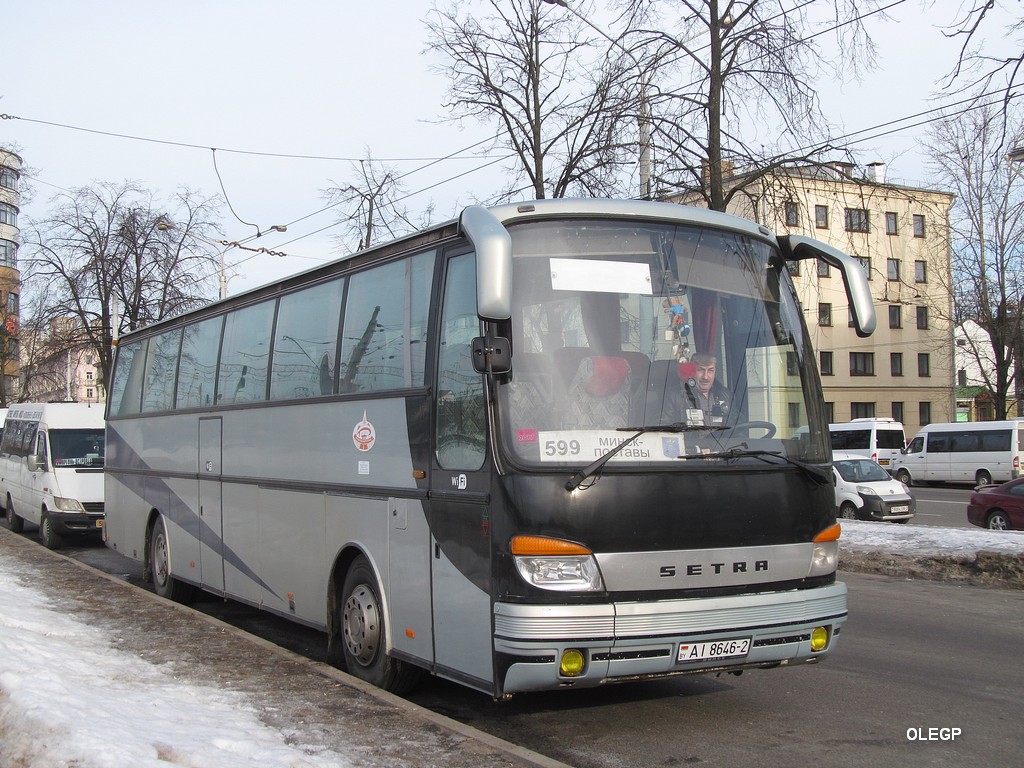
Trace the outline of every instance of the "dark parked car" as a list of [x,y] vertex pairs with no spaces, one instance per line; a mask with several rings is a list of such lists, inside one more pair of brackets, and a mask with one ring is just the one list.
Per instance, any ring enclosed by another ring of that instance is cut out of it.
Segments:
[[1018,478],[999,485],[980,486],[972,493],[968,503],[967,512],[968,521],[974,525],[996,530],[1024,530],[1024,478]]

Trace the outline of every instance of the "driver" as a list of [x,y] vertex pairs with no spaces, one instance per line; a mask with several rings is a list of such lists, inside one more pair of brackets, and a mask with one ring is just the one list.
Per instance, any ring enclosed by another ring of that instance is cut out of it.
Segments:
[[708,426],[725,424],[729,419],[731,405],[729,396],[724,387],[716,382],[717,362],[715,355],[707,353],[700,353],[691,358],[696,367],[694,375],[681,382],[679,387],[672,387],[666,392],[662,421],[672,423],[681,422],[690,425],[701,425]]

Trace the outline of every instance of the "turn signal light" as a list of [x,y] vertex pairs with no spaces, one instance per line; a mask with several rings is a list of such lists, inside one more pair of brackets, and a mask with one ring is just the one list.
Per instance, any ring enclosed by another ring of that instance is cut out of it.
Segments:
[[837,541],[841,536],[841,525],[837,523],[818,533],[812,540],[813,542],[818,543]]
[[518,535],[511,538],[511,550],[513,555],[522,556],[552,556],[575,555],[592,555],[591,550],[579,544],[569,541],[540,536]]

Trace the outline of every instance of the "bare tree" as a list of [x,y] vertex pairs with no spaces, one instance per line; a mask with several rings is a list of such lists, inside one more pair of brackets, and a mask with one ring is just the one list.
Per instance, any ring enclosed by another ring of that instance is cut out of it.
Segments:
[[524,185],[537,199],[575,194],[598,196],[622,192],[621,172],[637,142],[622,137],[637,112],[638,93],[625,87],[636,70],[627,57],[608,55],[608,43],[603,41],[596,47],[587,41],[580,18],[545,0],[485,0],[471,5],[484,9],[480,16],[464,12],[466,3],[457,3],[443,10],[435,6],[427,20],[431,50],[449,59],[441,71],[449,78],[449,119],[456,121],[471,118],[497,126],[496,145],[510,151],[513,162],[509,182],[497,197],[507,199],[521,193]]
[[211,238],[217,206],[213,199],[203,199],[185,188],[174,195],[168,208],[157,202],[154,194],[129,181],[122,184],[98,183],[56,197],[51,216],[31,225],[22,248],[23,276],[46,291],[38,320],[41,326],[58,319],[71,320],[77,336],[66,343],[95,350],[103,383],[109,379],[113,337],[206,303],[217,266],[216,245]]
[[[732,197],[762,177],[769,176],[785,166],[832,161],[839,148],[822,139],[827,124],[818,101],[815,79],[824,76],[832,85],[870,62],[874,48],[862,25],[863,11],[876,7],[875,1],[839,0],[828,5],[829,17],[821,4],[787,3],[769,0],[621,0],[629,15],[621,39],[646,65],[653,140],[661,170],[654,176],[663,196],[675,190],[698,191],[708,208],[726,210]],[[817,32],[822,26],[830,31],[827,37]]]
[[964,336],[968,353],[974,358],[995,401],[996,418],[1006,418],[1007,405],[1016,395],[1013,389],[1021,387],[1022,315],[1024,308],[1024,180],[1017,169],[1006,161],[1006,140],[1020,144],[1024,139],[1019,109],[1012,111],[1010,125],[1016,125],[1016,135],[1005,136],[1003,111],[990,106],[943,119],[932,127],[928,144],[930,161],[936,182],[953,192],[956,198],[951,217],[953,289],[958,327],[974,321],[988,338],[980,344],[969,333]]
[[325,190],[324,195],[330,205],[339,207],[342,212],[339,222],[344,228],[344,233],[336,238],[340,247],[347,251],[366,248],[375,242],[382,230],[391,239],[420,229],[428,224],[433,211],[432,206],[428,206],[419,221],[414,221],[406,208],[401,202],[406,193],[398,171],[373,160],[368,151],[366,157],[353,167],[354,182],[335,186]]
[[[1004,107],[1008,107],[1015,87],[1024,79],[1024,15],[1020,11],[1020,3],[1014,3],[1014,12],[1007,9],[1008,3],[999,3],[994,0],[972,0],[958,6],[958,15],[946,28],[946,35],[960,41],[959,57],[948,79],[947,88],[955,84],[961,87],[964,80],[968,81],[967,90],[977,87],[981,92],[995,86],[1004,90]],[[994,35],[986,37],[985,30],[996,31]]]

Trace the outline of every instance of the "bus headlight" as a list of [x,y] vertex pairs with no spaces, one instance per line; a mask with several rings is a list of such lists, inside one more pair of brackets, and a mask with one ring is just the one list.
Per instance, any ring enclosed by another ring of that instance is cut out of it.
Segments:
[[589,549],[573,542],[537,536],[514,536],[511,541],[511,549],[518,572],[526,582],[539,588],[557,591],[603,591],[603,581],[595,559]]
[[832,574],[837,570],[838,564],[839,538],[841,534],[841,527],[838,523],[824,530],[814,537],[811,562],[808,574],[809,577]]
[[54,497],[54,505],[56,509],[62,512],[73,513],[84,513],[85,509],[77,499],[60,497]]

